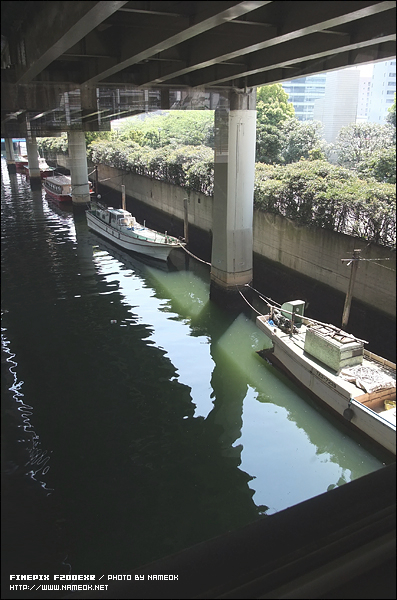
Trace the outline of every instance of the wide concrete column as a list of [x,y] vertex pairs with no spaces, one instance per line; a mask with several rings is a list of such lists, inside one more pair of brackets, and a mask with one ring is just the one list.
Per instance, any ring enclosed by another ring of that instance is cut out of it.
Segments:
[[248,92],[232,92],[230,96],[230,108],[218,108],[215,112],[215,142],[213,227],[210,298],[227,307],[242,304],[239,290],[252,281],[253,247],[253,204],[255,165],[256,133],[256,89]]
[[85,209],[90,200],[88,173],[86,149],[85,136],[83,131],[68,131],[69,166],[71,178],[72,192],[72,201],[74,209]]
[[9,173],[16,173],[16,168],[14,150],[13,145],[12,138],[5,138],[5,142],[6,158],[7,166]]
[[41,180],[39,164],[39,160],[37,144],[36,138],[33,136],[26,136],[26,143],[28,159],[29,176],[30,180],[30,185],[32,189],[37,189],[41,187]]

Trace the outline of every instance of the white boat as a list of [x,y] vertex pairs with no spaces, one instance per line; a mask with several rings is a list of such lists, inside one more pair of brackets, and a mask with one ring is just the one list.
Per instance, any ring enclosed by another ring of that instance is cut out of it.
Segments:
[[161,260],[166,261],[171,251],[185,245],[176,238],[167,234],[158,232],[138,223],[131,213],[124,209],[116,209],[112,207],[104,207],[93,202],[90,209],[86,211],[86,215],[88,227],[97,233],[110,240],[117,245],[125,249]]
[[320,400],[354,428],[367,436],[392,454],[396,455],[396,365],[364,349],[364,342],[332,325],[325,324],[303,317],[304,302],[299,300],[286,303],[279,308],[269,305],[269,313],[256,317],[256,325],[272,340],[272,347],[259,353],[280,368],[314,397]]

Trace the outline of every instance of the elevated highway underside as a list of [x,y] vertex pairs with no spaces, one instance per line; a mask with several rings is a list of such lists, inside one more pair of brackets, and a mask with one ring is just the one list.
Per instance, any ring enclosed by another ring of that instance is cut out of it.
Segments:
[[162,2],[103,2],[85,1],[23,2],[3,1],[1,22],[2,38],[2,96],[1,119],[3,137],[24,137],[28,126],[33,136],[53,135],[72,129],[90,131],[109,129],[111,119],[159,109],[215,109],[221,99],[225,107],[231,91],[244,91],[267,84],[389,58],[395,55],[395,1],[355,1],[311,2],[290,1],[202,2]]

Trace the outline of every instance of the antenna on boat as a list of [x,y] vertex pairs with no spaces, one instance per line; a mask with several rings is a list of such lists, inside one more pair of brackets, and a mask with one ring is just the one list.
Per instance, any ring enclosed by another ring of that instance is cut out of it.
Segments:
[[126,210],[126,198],[125,189],[125,185],[121,185],[122,197],[122,209],[125,210]]

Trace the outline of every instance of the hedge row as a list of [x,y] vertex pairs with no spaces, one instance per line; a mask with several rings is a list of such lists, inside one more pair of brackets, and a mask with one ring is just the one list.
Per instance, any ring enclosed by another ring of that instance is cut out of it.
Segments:
[[213,194],[214,178],[214,155],[213,150],[205,146],[184,146],[173,148],[166,146],[158,149],[154,149],[147,146],[141,146],[133,142],[118,142],[96,142],[89,145],[88,154],[94,164],[103,164],[111,166],[137,174],[146,176],[200,192],[209,196]]
[[259,209],[284,216],[304,225],[312,225],[355,236],[392,248],[396,246],[396,185],[379,183],[372,179],[362,179],[352,171],[338,167],[324,161],[301,161],[287,166],[273,166],[256,163],[255,204]]

